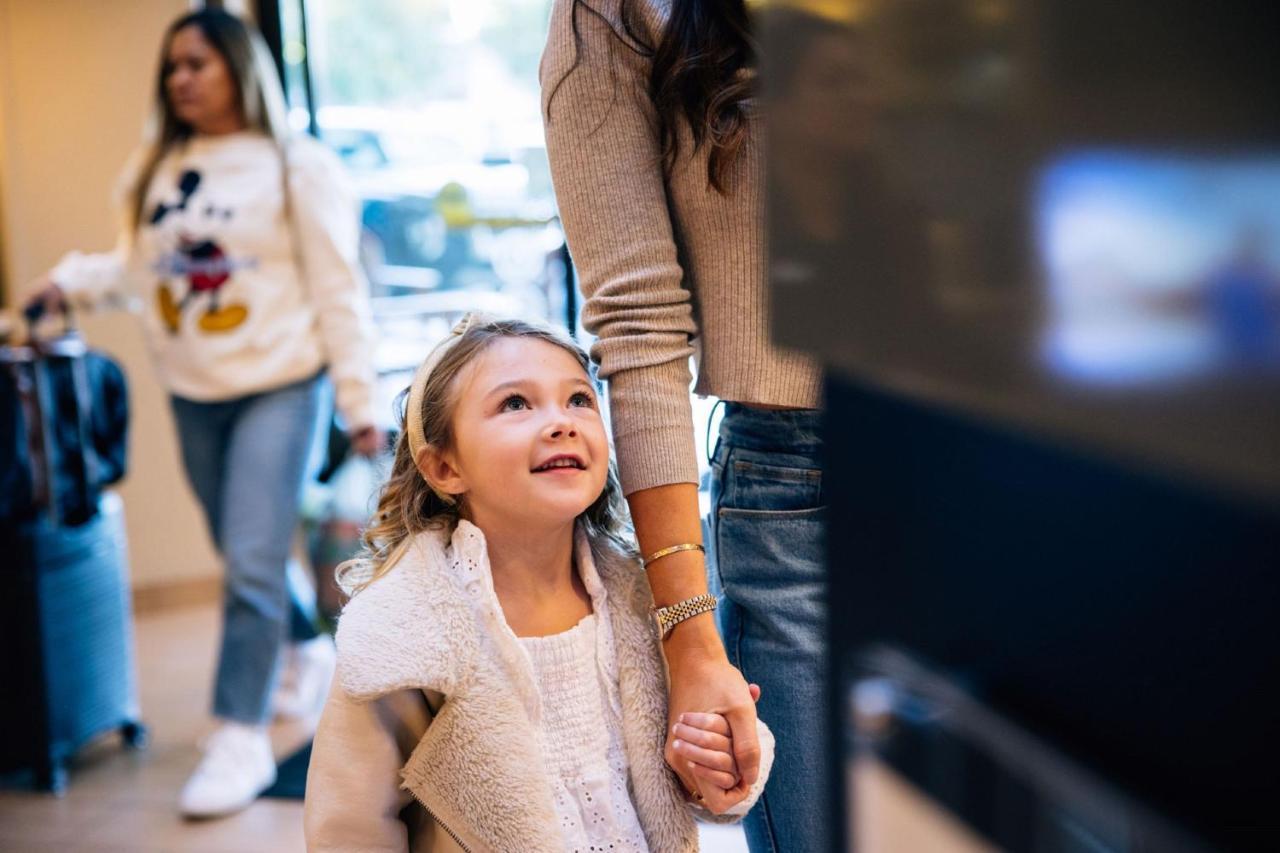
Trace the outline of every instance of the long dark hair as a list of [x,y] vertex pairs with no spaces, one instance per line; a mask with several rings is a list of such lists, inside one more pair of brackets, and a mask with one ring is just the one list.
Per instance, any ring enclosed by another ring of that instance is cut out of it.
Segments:
[[178,118],[169,102],[166,84],[169,68],[168,52],[174,36],[188,26],[196,27],[204,38],[226,63],[237,90],[237,98],[244,121],[249,128],[263,132],[283,147],[288,135],[286,109],[279,78],[267,47],[255,28],[221,9],[206,8],[180,17],[169,26],[163,38],[155,83],[153,112],[148,133],[150,144],[130,193],[130,228],[135,232],[141,220],[147,191],[160,161],[174,145],[190,137],[195,129]]
[[[615,32],[622,45],[652,60],[648,92],[661,121],[660,140],[664,171],[669,175],[681,155],[679,124],[683,120],[690,129],[695,152],[708,145],[707,182],[721,194],[727,194],[729,174],[748,138],[750,100],[755,92],[756,49],[744,0],[672,0],[668,20],[656,45],[641,35],[633,0],[622,0],[622,33]],[[573,0],[572,19],[575,42],[581,51],[577,14],[579,9],[604,17],[584,0]]]

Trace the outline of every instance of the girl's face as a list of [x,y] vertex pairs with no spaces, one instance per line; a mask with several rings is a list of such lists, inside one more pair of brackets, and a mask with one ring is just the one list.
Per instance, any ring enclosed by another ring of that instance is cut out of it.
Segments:
[[607,483],[609,448],[594,389],[577,359],[560,347],[538,339],[513,337],[496,340],[458,378],[453,422],[454,448],[444,455],[444,476],[433,477],[441,488],[453,494],[464,493],[467,516],[482,529],[519,526],[533,532],[570,523],[597,499]]
[[225,59],[205,38],[198,28],[193,25],[180,29],[171,39],[167,53],[164,74],[164,84],[170,107],[178,118],[201,133],[223,133],[241,129],[243,125],[236,84]]

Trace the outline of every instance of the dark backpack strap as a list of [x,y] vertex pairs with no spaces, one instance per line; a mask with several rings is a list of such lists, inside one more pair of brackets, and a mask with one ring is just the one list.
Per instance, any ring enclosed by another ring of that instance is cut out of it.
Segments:
[[91,390],[86,368],[86,356],[70,358],[71,373],[73,384],[79,440],[78,445],[83,474],[79,484],[83,505],[90,515],[94,514],[96,503],[96,489],[101,480],[98,459],[91,421],[92,408],[93,404]]
[[38,435],[39,443],[31,439],[33,482],[37,486],[32,490],[37,503],[42,501],[46,504],[53,524],[60,525],[61,515],[57,497],[57,474],[54,461],[56,442],[52,425],[55,421],[56,415],[45,359],[38,355],[31,363],[34,394],[32,398],[34,403],[31,412],[33,418],[29,423],[29,435],[33,438]]

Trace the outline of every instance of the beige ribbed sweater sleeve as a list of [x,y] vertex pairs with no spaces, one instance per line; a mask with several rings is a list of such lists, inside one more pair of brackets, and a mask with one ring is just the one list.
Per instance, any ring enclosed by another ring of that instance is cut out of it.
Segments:
[[[690,296],[685,286],[664,185],[657,117],[647,91],[649,60],[620,42],[603,16],[581,6],[577,10],[578,45],[573,32],[573,0],[555,0],[541,70],[547,146],[560,214],[585,299],[583,323],[598,339],[591,352],[607,382],[619,470],[625,494],[667,484],[697,482],[698,472],[689,395],[691,340],[697,333]],[[597,9],[616,21],[616,0],[591,0]]]

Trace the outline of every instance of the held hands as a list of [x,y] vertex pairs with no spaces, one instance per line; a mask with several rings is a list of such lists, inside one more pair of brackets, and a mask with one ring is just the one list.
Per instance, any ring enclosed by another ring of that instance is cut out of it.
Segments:
[[[686,791],[695,791],[702,795],[701,804],[714,814],[722,814],[747,797],[758,778],[761,754],[755,705],[760,690],[748,685],[740,672],[728,660],[710,615],[703,614],[680,623],[663,643],[670,675],[668,735],[664,756],[667,763],[679,777]],[[681,715],[691,712],[718,714],[728,723],[738,782],[728,790],[716,786],[694,774],[688,759],[675,750],[674,742],[679,739],[671,732]]]
[[[750,791],[751,783],[745,781],[739,772],[730,724],[726,716],[716,713],[687,712],[678,715],[677,721],[671,726],[667,752],[675,757],[672,766],[684,771],[680,775],[690,796],[701,805],[716,814],[721,814],[746,798]],[[752,701],[758,701],[761,689],[752,683],[749,688]]]

